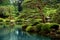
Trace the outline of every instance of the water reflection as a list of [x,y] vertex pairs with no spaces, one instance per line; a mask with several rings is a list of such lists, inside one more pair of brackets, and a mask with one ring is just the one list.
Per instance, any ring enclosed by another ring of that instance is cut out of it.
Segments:
[[[44,37],[36,34],[31,34],[21,31],[20,32],[17,30],[13,32],[8,34],[5,36],[0,36],[0,40],[52,40],[48,37]],[[19,33],[16,33],[17,32]]]

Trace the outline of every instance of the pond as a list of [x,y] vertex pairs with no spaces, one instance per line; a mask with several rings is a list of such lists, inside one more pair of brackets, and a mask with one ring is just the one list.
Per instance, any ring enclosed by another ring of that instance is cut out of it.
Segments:
[[10,33],[4,35],[0,35],[0,40],[52,40],[50,39],[52,38],[43,36],[36,34],[30,34],[26,32],[15,30],[14,32],[10,32]]

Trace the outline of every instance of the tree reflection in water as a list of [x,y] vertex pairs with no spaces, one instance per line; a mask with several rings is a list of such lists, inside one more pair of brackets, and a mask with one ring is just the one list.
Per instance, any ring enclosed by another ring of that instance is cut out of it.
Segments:
[[4,36],[0,36],[0,40],[52,40],[48,37],[46,37],[40,36],[36,34],[29,34],[25,32],[19,31],[17,29],[18,34],[15,33],[17,32],[13,32],[8,34]]

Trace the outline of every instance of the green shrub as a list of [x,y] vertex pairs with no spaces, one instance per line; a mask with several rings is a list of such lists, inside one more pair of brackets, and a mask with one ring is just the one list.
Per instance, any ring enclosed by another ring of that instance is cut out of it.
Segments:
[[38,31],[41,31],[42,26],[43,28],[43,23],[39,23],[41,24],[37,24],[36,27]]
[[43,26],[41,28],[42,31],[50,31],[52,26],[55,25],[59,25],[56,23],[47,23],[43,24]]
[[41,23],[37,25],[36,24],[37,29],[43,31],[48,31],[46,30],[50,31],[51,29],[50,30],[51,26],[55,25],[59,25],[56,23]]
[[55,25],[59,25],[55,23],[41,23],[39,24],[38,24],[34,26],[28,26],[26,27],[26,31],[31,32],[41,32],[39,31],[47,33],[50,32],[51,28],[51,26]]
[[35,25],[37,26],[28,26],[26,29],[26,31],[37,31],[35,32],[39,31],[37,32],[42,31],[50,31],[51,24],[47,23],[41,23],[39,24]]
[[49,31],[51,26],[51,24],[45,23],[47,24],[43,24],[43,26],[41,28],[42,31]]
[[32,30],[32,26],[28,26],[26,29],[26,31],[30,32]]
[[11,13],[12,16],[15,12],[15,10],[14,6],[10,5],[8,6],[0,6],[0,15],[2,15],[7,18]]

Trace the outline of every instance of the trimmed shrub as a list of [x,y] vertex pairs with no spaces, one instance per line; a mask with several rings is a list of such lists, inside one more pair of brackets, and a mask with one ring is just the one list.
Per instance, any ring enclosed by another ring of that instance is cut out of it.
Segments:
[[32,26],[28,26],[26,29],[26,31],[30,32],[31,30],[32,32]]
[[42,26],[43,28],[43,23],[38,24],[36,25],[37,31],[41,31]]
[[34,26],[26,26],[25,30],[28,32],[37,32],[40,33],[38,32],[49,33],[51,31],[51,27],[55,25],[59,25],[55,23],[41,23],[39,24],[38,24]]
[[42,28],[41,26],[41,31],[50,31],[51,24],[46,23],[47,24],[43,24]]

